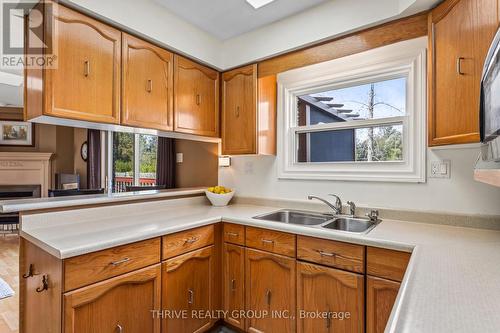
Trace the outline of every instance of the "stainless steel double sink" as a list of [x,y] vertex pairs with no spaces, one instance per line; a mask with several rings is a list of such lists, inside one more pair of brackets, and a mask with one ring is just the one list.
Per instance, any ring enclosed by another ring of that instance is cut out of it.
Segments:
[[354,217],[346,215],[338,215],[324,214],[306,211],[286,209],[282,209],[274,212],[261,215],[254,217],[255,219],[292,224],[318,228],[328,229],[345,232],[361,234],[367,233],[373,229],[377,224],[377,223],[365,218]]

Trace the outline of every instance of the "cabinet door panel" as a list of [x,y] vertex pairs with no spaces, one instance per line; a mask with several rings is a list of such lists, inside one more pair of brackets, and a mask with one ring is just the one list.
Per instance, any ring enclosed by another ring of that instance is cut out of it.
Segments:
[[161,271],[160,265],[156,265],[120,276],[64,294],[64,325],[66,333],[78,333],[83,332],[88,333],[119,332],[121,326],[122,332],[139,332],[160,333],[160,319],[153,317],[151,310],[160,309]]
[[219,76],[218,72],[182,57],[175,55],[175,62],[175,131],[206,136],[219,136]]
[[170,259],[163,263],[162,286],[162,309],[179,312],[180,311],[185,311],[185,318],[168,318],[163,320],[162,325],[163,332],[187,333],[196,332],[203,332],[209,328],[212,324],[211,318],[196,318],[195,314],[199,311],[205,312],[212,309],[214,262],[214,253],[213,246],[201,249]]
[[45,110],[47,114],[66,118],[109,123],[119,123],[119,111],[121,51],[121,32],[104,24],[59,5],[54,5],[55,34],[51,37],[57,48],[57,69],[45,70],[45,87],[50,90],[47,92]]
[[364,279],[363,275],[342,271],[337,269],[329,268],[307,263],[297,262],[297,276],[298,332],[327,332],[363,332],[364,328]]
[[223,154],[255,154],[257,150],[256,125],[257,119],[256,111],[257,95],[257,65],[250,65],[223,74],[223,89],[222,93],[223,97],[222,114],[222,146]]
[[127,125],[164,130],[172,130],[173,126],[173,54],[163,49],[124,33],[123,38],[123,48],[122,55],[123,59],[122,76],[123,81],[122,98],[122,123]]
[[295,332],[296,292],[295,288],[296,274],[296,266],[295,259],[247,248],[246,251],[245,279],[246,309],[254,311],[261,317],[248,318],[246,326],[248,332],[264,332],[268,333]]
[[387,324],[389,318],[400,287],[400,283],[370,276],[367,276],[367,294],[366,298],[367,302],[367,333],[383,333]]
[[[228,312],[228,317],[226,317],[226,321],[232,325],[244,330],[244,319],[239,316],[240,311],[245,310],[244,297],[245,255],[245,249],[241,246],[225,243],[223,249],[224,253],[223,264],[224,269],[223,273],[224,289],[223,293],[224,301],[224,310]],[[232,316],[233,313],[237,315]]]
[[498,0],[448,0],[433,10],[429,18],[430,48],[430,92],[429,145],[475,142],[479,141],[479,101],[480,83],[485,57],[490,44],[498,27]]

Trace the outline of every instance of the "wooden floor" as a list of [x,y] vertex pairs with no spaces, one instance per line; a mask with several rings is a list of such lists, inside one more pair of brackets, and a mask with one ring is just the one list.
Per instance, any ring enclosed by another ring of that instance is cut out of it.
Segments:
[[0,333],[7,333],[18,332],[19,320],[19,273],[18,269],[19,257],[19,237],[16,235],[0,235],[0,277],[7,282],[14,291],[15,295],[11,297],[0,300]]

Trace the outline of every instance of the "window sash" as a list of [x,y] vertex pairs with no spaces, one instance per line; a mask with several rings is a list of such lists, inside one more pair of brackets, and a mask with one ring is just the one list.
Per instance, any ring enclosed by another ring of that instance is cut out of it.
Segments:
[[363,120],[359,120],[347,122],[327,123],[304,126],[300,126],[292,127],[289,130],[296,133],[308,133],[325,131],[332,130],[352,129],[373,127],[386,125],[399,124],[403,124],[407,123],[408,116],[400,116],[396,117],[382,118],[375,119]]

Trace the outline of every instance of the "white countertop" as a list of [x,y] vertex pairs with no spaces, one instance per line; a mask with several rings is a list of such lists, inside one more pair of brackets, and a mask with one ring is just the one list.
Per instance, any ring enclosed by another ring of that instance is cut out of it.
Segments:
[[200,194],[205,192],[206,187],[197,187],[195,188],[172,189],[162,190],[152,190],[131,192],[111,193],[88,195],[37,198],[6,200],[0,200],[0,213],[9,213],[27,211],[58,208],[100,204],[139,200],[149,200],[159,198]]
[[100,207],[23,216],[21,235],[57,257],[62,259],[111,247],[167,234],[221,221],[225,221],[335,240],[413,252],[409,265],[386,331],[391,332],[481,332],[500,332],[500,239],[500,232],[496,231],[386,220],[366,235],[347,234],[336,231],[251,219],[255,216],[278,209],[274,207],[243,205],[232,205],[220,208],[207,205],[205,197],[131,204],[127,205]]

